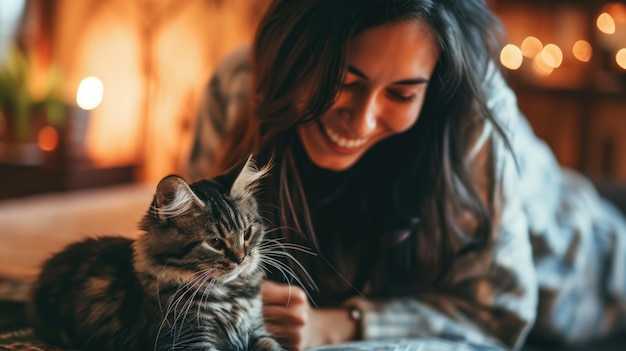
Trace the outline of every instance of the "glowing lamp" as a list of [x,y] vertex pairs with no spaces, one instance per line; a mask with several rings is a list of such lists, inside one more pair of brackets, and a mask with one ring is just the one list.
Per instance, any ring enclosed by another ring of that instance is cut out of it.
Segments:
[[86,151],[85,144],[89,120],[89,111],[98,107],[102,101],[104,90],[103,84],[101,80],[94,76],[83,78],[78,87],[76,93],[76,102],[77,106],[70,106],[66,140],[66,149],[67,157],[74,160],[84,160],[89,158]]
[[77,90],[76,99],[78,106],[85,110],[90,110],[94,109],[99,106],[102,100],[104,90],[102,82],[100,79],[94,76],[85,78],[81,81]]

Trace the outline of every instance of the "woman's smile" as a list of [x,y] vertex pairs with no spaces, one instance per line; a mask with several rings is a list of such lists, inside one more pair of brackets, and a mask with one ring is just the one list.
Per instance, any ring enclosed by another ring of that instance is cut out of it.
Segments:
[[368,137],[360,138],[351,138],[341,135],[341,133],[336,131],[330,127],[321,122],[320,123],[321,129],[329,140],[332,143],[338,147],[345,149],[355,149],[360,147],[364,145],[369,139]]

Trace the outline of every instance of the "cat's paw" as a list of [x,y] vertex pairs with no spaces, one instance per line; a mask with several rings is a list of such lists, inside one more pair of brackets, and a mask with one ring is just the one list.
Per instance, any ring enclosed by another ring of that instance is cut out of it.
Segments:
[[275,339],[268,337],[261,337],[257,342],[255,346],[255,351],[285,351]]

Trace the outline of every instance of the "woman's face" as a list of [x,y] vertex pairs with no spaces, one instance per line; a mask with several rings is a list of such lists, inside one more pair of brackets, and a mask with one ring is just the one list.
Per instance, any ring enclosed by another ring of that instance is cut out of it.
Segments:
[[329,110],[319,119],[319,123],[306,124],[298,129],[299,136],[309,157],[317,166],[327,169],[340,171],[348,169],[367,151],[383,139],[406,131],[415,123],[422,108],[428,84],[439,56],[439,51],[434,34],[426,24],[418,21],[406,21],[377,27],[362,32],[353,39],[348,50],[347,71],[337,98]]

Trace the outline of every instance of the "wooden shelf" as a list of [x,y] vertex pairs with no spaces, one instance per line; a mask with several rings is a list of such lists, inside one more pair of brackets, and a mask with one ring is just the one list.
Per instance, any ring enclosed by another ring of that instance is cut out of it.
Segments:
[[103,168],[99,168],[88,165],[70,165],[56,166],[36,165],[0,164],[0,199],[13,198],[43,193],[58,192],[108,186],[134,182],[135,166],[129,165]]

